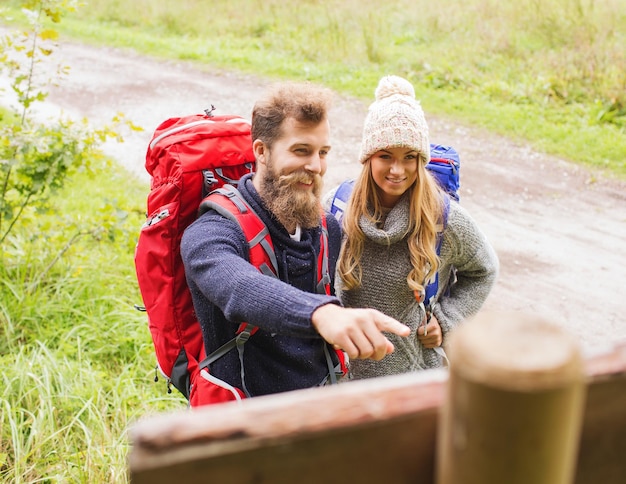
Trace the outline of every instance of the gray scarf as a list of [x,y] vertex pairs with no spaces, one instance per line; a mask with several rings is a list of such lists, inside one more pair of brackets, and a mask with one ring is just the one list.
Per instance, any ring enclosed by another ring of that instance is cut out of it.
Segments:
[[411,328],[411,334],[404,339],[391,334],[386,335],[394,345],[396,351],[379,362],[368,360],[355,360],[351,362],[351,376],[355,379],[359,379],[437,367],[441,365],[440,357],[432,349],[425,349],[417,339],[416,331],[424,315],[406,281],[407,276],[412,268],[407,241],[409,225],[410,205],[409,193],[405,193],[388,214],[380,226],[363,215],[358,223],[366,236],[361,262],[364,284],[360,288],[343,292],[339,291],[339,296],[347,307],[371,307],[397,319]]
[[382,245],[391,245],[403,239],[407,234],[409,227],[410,208],[409,205],[409,194],[407,191],[390,211],[384,220],[382,228],[381,228],[365,215],[362,215],[359,221],[359,225],[368,239],[373,242]]

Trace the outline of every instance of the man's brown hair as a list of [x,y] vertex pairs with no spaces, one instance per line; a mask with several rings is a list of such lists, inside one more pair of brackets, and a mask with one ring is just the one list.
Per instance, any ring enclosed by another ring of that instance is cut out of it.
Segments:
[[327,119],[328,113],[331,103],[332,95],[329,89],[306,82],[282,82],[272,86],[264,96],[256,102],[252,114],[252,128],[251,132],[253,141],[259,139],[271,148],[275,140],[281,136],[281,127],[285,119],[292,118],[301,123],[310,124],[314,126]]

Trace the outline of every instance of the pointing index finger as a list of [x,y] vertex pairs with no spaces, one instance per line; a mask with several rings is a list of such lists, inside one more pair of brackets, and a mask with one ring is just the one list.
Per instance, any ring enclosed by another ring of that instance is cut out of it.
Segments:
[[390,332],[399,336],[407,336],[411,333],[409,327],[402,323],[388,316],[382,315],[377,321],[378,328],[382,331]]

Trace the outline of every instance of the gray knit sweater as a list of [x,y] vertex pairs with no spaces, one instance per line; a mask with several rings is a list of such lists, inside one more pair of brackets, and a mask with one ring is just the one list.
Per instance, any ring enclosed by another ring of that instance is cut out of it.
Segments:
[[[409,337],[400,337],[390,333],[386,335],[394,345],[395,351],[380,361],[364,360],[351,360],[350,365],[351,378],[360,379],[438,367],[442,365],[442,358],[432,349],[425,349],[417,338],[416,331],[424,315],[407,284],[406,278],[411,268],[406,234],[409,217],[409,199],[406,193],[387,216],[383,227],[379,228],[363,216],[359,224],[366,235],[361,264],[363,275],[363,283],[361,288],[344,292],[337,288],[338,295],[345,307],[366,307],[375,308],[409,326],[411,330]],[[481,308],[495,282],[498,270],[497,255],[478,226],[465,209],[455,202],[451,201],[440,254],[438,301],[433,307],[433,311],[441,326],[445,343],[448,332]],[[456,268],[456,282],[452,280],[452,268]],[[450,284],[450,290],[447,296],[443,294]]]

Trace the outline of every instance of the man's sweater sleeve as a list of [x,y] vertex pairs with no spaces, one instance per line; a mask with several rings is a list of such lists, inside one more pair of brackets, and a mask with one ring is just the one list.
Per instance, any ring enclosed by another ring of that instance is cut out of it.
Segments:
[[320,337],[311,323],[311,316],[318,307],[330,303],[340,304],[335,297],[309,293],[298,289],[273,277],[264,275],[248,262],[248,254],[247,243],[239,226],[234,222],[212,212],[207,212],[186,229],[181,242],[181,253],[189,286],[194,296],[194,304],[213,304],[219,308],[227,319],[235,323],[246,322],[258,326],[271,333],[304,337]]

